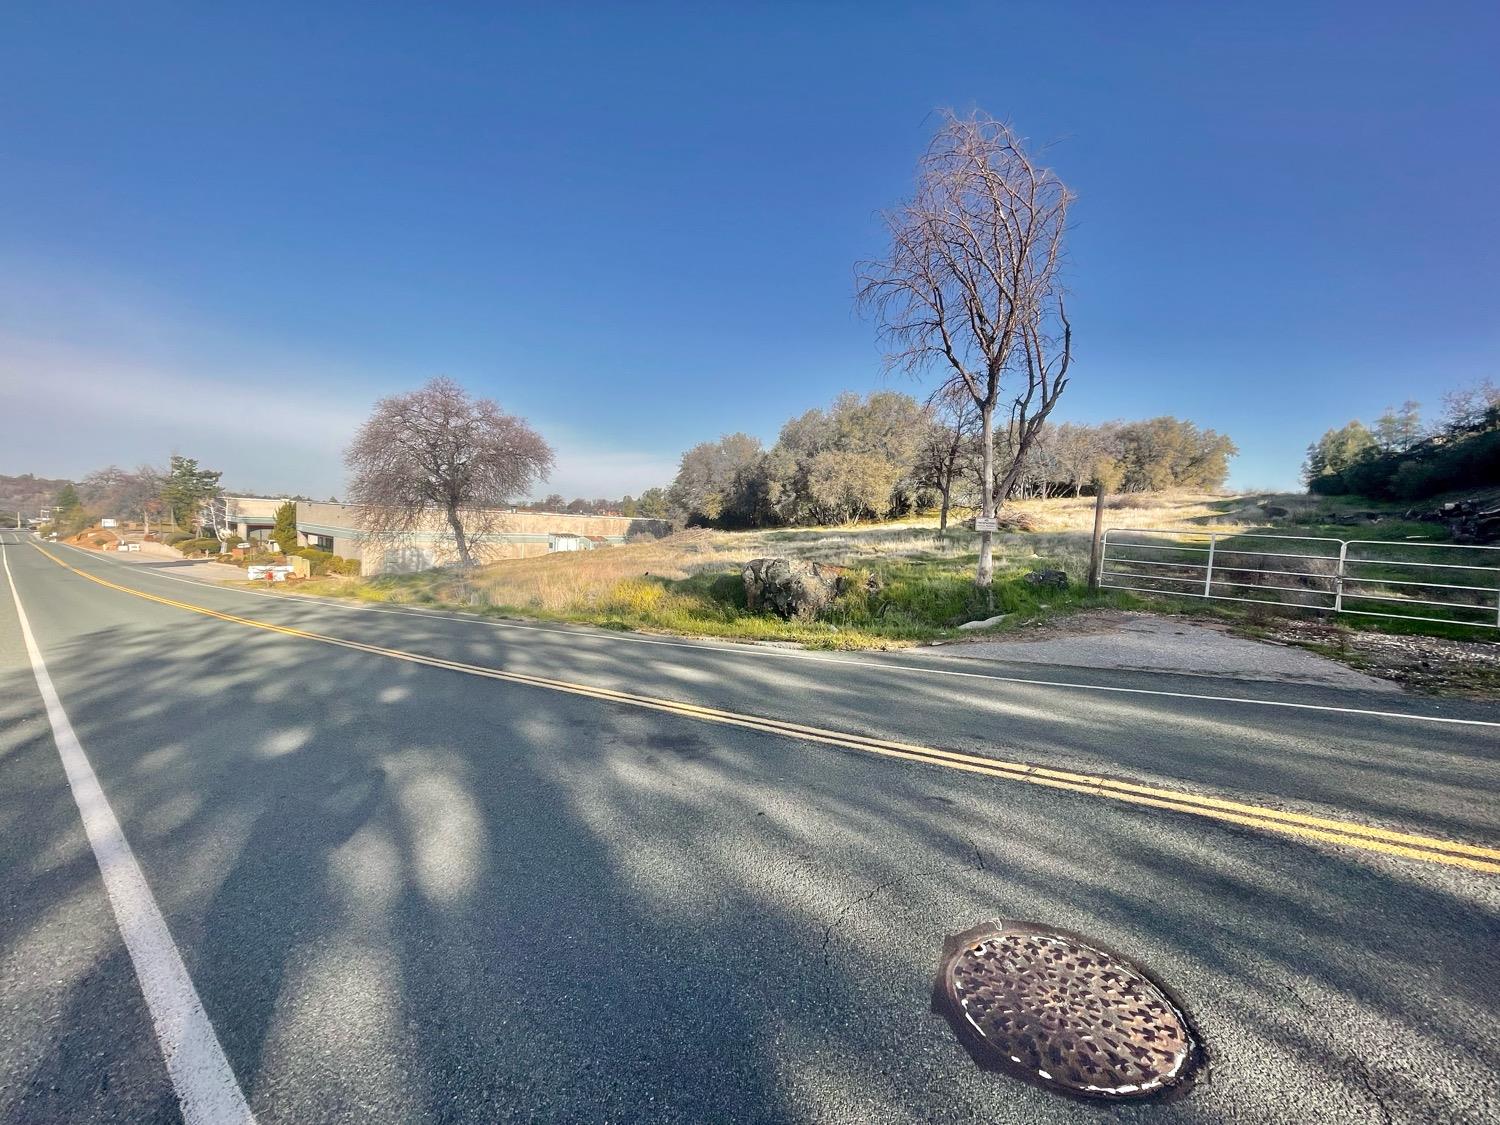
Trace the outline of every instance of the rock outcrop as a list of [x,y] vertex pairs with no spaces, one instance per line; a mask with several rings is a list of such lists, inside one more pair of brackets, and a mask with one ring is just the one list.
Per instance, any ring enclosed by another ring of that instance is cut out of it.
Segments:
[[1413,509],[1405,512],[1405,518],[1445,524],[1457,543],[1489,544],[1500,541],[1500,508],[1491,501],[1489,508],[1475,500],[1460,500],[1442,504],[1439,508],[1428,510]]
[[770,610],[785,619],[810,620],[829,605],[845,587],[846,577],[844,569],[801,560],[774,557],[751,560],[742,567],[742,574],[748,608],[752,611]]

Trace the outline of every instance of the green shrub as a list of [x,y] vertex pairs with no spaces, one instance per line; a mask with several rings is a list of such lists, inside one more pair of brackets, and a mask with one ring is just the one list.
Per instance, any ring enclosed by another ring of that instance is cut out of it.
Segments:
[[171,544],[184,555],[215,554],[219,552],[220,542],[217,538],[206,537],[200,538],[189,537]]
[[175,546],[180,543],[195,538],[191,532],[177,531],[172,531],[161,537],[161,541],[169,545]]
[[346,559],[320,549],[308,547],[294,552],[299,556],[308,560],[311,565],[311,575],[316,577],[330,574],[337,575],[358,575],[360,571],[360,561],[355,559]]

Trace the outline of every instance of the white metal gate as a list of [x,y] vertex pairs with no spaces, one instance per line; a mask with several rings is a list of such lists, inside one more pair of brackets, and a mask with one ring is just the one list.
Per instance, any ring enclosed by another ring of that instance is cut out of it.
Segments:
[[1500,629],[1500,547],[1429,543],[1406,540],[1346,540],[1326,537],[1116,528],[1105,530],[1100,568],[1100,586],[1140,592],[1291,607],[1390,618]]

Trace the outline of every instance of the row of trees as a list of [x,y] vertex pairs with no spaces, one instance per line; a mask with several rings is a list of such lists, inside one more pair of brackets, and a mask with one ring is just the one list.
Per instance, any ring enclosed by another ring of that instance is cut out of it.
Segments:
[[[474,398],[451,380],[437,377],[416,391],[380,399],[344,456],[349,470],[349,500],[359,509],[363,528],[376,537],[394,541],[428,532],[427,518],[434,509],[444,518],[462,565],[473,565],[478,542],[504,522],[499,510],[530,491],[549,473],[555,457],[550,446],[523,419],[505,413],[491,400]],[[194,459],[173,455],[165,472],[145,464],[130,472],[113,466],[92,473],[76,486],[67,482],[55,496],[53,527],[65,534],[74,534],[100,516],[170,520],[178,527],[220,532],[224,518],[220,472],[201,468]],[[296,544],[295,504],[287,501],[276,512],[273,538],[287,551]]]
[[1309,446],[1303,472],[1309,491],[1326,495],[1349,494],[1388,499],[1421,499],[1447,491],[1500,484],[1500,388],[1489,381],[1445,395],[1442,415],[1434,425],[1423,424],[1420,403],[1411,401],[1387,410],[1369,427],[1357,419],[1337,429],[1331,429]]
[[689,523],[739,527],[781,524],[830,523],[895,514],[910,509],[915,499],[917,453],[930,420],[920,405],[907,394],[877,392],[864,397],[849,393],[840,396],[828,411],[813,409],[785,423],[777,442],[768,452],[754,436],[738,433],[695,446],[683,455],[679,472],[667,493],[674,516]]
[[1176,487],[1208,489],[1222,488],[1235,447],[1230,438],[1171,417],[1097,425],[1043,424],[1024,434],[1015,423],[992,435],[994,453],[986,459],[979,410],[955,395],[925,406],[906,394],[882,390],[866,396],[844,393],[827,410],[815,409],[789,420],[769,451],[753,436],[737,433],[695,446],[684,454],[666,499],[671,516],[689,524],[740,527],[835,523],[900,516],[916,510],[938,509],[944,529],[953,506],[984,509],[986,476],[992,511],[1014,497],[1077,494],[1100,483],[1111,490],[1141,491]]
[[588,499],[579,497],[569,500],[559,493],[553,493],[540,500],[517,505],[520,510],[544,513],[564,513],[580,515],[616,515],[628,517],[669,518],[670,510],[666,489],[661,488],[647,489],[639,498],[627,494],[616,500],[604,498]]
[[[1095,425],[1072,423],[1039,426],[1028,449],[1023,454],[1011,428],[996,435],[1001,463],[1015,462],[1007,494],[998,491],[1005,481],[997,482],[996,500],[1066,494],[1076,496],[1099,485],[1110,491],[1137,492],[1175,488],[1222,489],[1237,448],[1228,436],[1167,415],[1139,421],[1113,421]],[[933,430],[932,458],[939,467],[955,462],[960,478],[967,478],[969,495],[978,495],[982,477],[972,442],[963,442],[965,421],[961,413]]]
[[200,468],[197,460],[173,454],[165,470],[145,463],[130,471],[113,465],[91,472],[76,484],[66,481],[52,499],[52,526],[63,535],[75,534],[101,517],[170,523],[181,529],[200,528],[214,520],[211,501],[220,495],[220,472]]

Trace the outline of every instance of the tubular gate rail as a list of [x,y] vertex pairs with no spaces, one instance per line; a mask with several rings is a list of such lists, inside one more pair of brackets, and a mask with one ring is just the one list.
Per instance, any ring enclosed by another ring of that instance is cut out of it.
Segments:
[[1500,629],[1500,547],[1278,535],[1112,528],[1105,531],[1100,567],[1100,586],[1139,592],[1292,607],[1322,611]]

